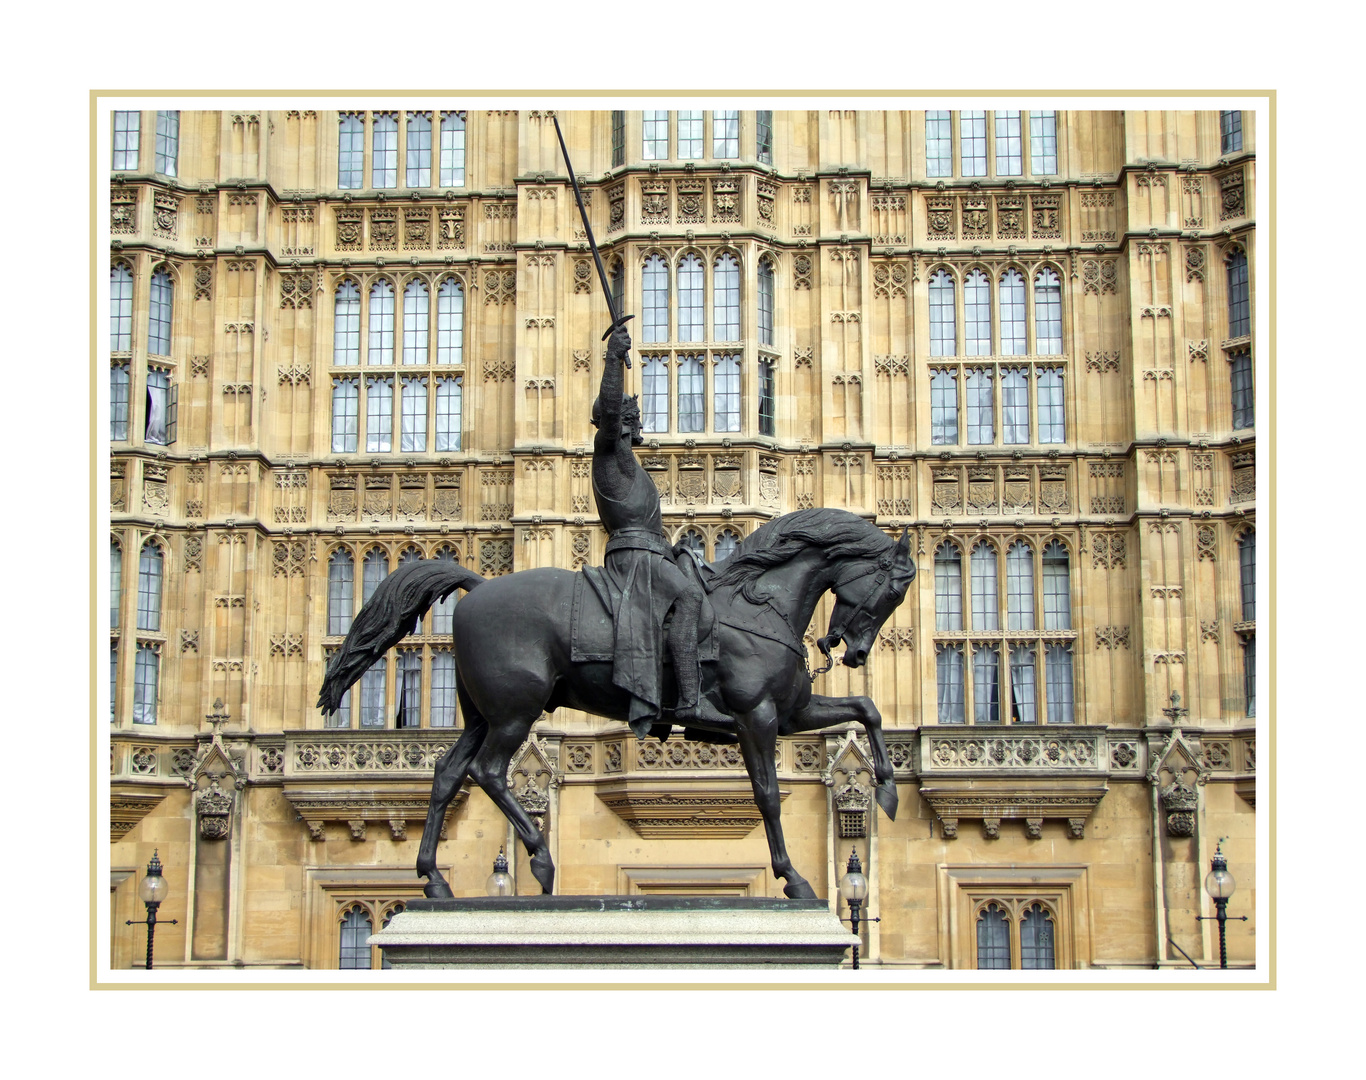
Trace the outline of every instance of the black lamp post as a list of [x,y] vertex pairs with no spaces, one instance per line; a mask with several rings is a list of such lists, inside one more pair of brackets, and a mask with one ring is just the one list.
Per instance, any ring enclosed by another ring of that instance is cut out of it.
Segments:
[[[139,886],[139,895],[146,907],[147,942],[145,968],[150,971],[153,967],[153,948],[155,927],[158,923],[157,910],[168,894],[170,888],[162,874],[162,867],[155,849],[147,868],[146,873]],[[179,920],[172,919],[160,921],[175,925]],[[126,920],[126,925],[132,925],[138,920]]]
[[[846,872],[839,882],[838,891],[849,905],[851,929],[854,935],[858,935],[860,919],[860,909],[868,894],[868,880],[862,872],[862,867],[855,848],[851,848],[851,854],[846,866]],[[859,945],[856,941],[852,948],[852,966],[854,970],[859,970]],[[863,922],[880,921],[879,917],[864,916]]]
[[[1217,920],[1219,928],[1220,968],[1227,969],[1226,942],[1226,921],[1230,918],[1226,913],[1226,906],[1236,887],[1236,882],[1227,868],[1227,862],[1221,851],[1222,838],[1216,843],[1216,851],[1212,858],[1210,871],[1205,880],[1204,885],[1206,891],[1214,901],[1216,908],[1216,916],[1197,916],[1197,921],[1205,921],[1212,918]],[[1234,917],[1240,921],[1247,921],[1247,916]]]

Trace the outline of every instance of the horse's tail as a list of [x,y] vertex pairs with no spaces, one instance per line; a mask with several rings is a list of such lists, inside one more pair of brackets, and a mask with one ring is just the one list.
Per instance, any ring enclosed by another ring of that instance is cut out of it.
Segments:
[[436,602],[444,599],[457,589],[470,590],[486,579],[450,560],[419,560],[406,563],[383,580],[355,618],[345,640],[327,666],[317,705],[327,716],[336,711],[344,694],[370,666],[412,631],[415,622]]

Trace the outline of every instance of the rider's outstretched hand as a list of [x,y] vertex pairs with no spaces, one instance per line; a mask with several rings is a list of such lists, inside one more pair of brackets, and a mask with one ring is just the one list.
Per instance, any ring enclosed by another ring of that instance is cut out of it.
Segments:
[[612,332],[607,351],[609,360],[616,361],[625,361],[629,366],[629,359],[628,355],[632,345],[631,338],[624,325],[618,327]]

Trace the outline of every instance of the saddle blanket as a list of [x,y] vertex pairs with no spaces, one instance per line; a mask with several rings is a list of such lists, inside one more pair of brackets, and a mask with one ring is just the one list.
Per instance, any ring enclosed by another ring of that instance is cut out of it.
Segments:
[[[601,568],[590,567],[576,574],[573,591],[571,619],[571,661],[576,662],[594,662],[611,661],[614,657],[613,643],[614,637],[612,616],[608,605],[605,575]],[[699,619],[699,658],[703,663],[717,660],[718,631],[715,609],[705,594]],[[665,664],[671,664],[668,649],[661,649]],[[665,621],[666,635],[672,621],[672,614]],[[594,574],[600,581],[590,580]]]

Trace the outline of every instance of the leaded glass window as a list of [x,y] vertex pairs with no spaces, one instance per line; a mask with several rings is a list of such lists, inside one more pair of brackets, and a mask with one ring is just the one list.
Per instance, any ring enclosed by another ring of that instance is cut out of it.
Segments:
[[427,408],[428,384],[425,375],[402,378],[401,395],[401,451],[425,452],[427,439]]
[[687,355],[679,358],[678,373],[678,429],[680,433],[703,432],[705,419],[705,377],[703,356]]
[[1045,648],[1045,668],[1047,687],[1047,719],[1050,724],[1073,724],[1073,687],[1072,654],[1068,645],[1050,642]]
[[436,380],[435,426],[435,451],[461,450],[462,432],[462,376],[441,377]]
[[982,970],[1009,970],[1011,966],[1010,943],[1010,926],[1004,911],[995,903],[989,903],[979,914],[977,920],[977,969]]
[[111,641],[110,648],[110,687],[111,723],[117,721],[118,654],[118,647],[116,642]]
[[1034,903],[1025,911],[1020,925],[1021,947],[1021,968],[1054,970],[1055,966],[1054,928],[1051,916],[1040,904]]
[[759,162],[771,165],[773,160],[773,114],[771,110],[757,110],[756,115],[756,157]]
[[1242,130],[1242,110],[1220,110],[1221,154],[1227,154],[1241,151],[1243,147]]
[[663,160],[668,158],[669,129],[668,110],[642,111],[643,144],[641,157],[645,160]]
[[705,546],[705,540],[699,531],[690,528],[684,531],[679,538],[678,542],[683,548],[691,553],[699,563],[705,560],[706,551]]
[[1242,648],[1245,701],[1245,715],[1249,717],[1256,717],[1256,697],[1255,674],[1256,663],[1255,648],[1255,635],[1249,635]]
[[1010,646],[1010,671],[1012,706],[1011,722],[1015,723],[1036,724],[1036,672],[1034,647],[1027,645]]
[[955,445],[958,440],[958,432],[957,383],[953,372],[941,370],[931,372],[931,432],[933,445]]
[[1255,533],[1246,530],[1238,540],[1239,554],[1241,616],[1242,621],[1254,621],[1256,617],[1255,612],[1256,596],[1256,572]]
[[612,110],[611,115],[611,162],[613,167],[624,165],[625,143],[625,112],[621,110]]
[[713,282],[713,340],[720,342],[738,341],[740,337],[740,285],[738,264],[731,254],[722,254],[715,260]]
[[113,126],[112,130],[113,150],[112,170],[117,171],[137,171],[139,162],[140,124],[140,113],[136,111],[115,111],[113,115]]
[[339,117],[338,189],[359,189],[363,187],[364,125],[362,114],[355,112],[342,112]]
[[739,537],[733,530],[724,529],[716,535],[714,563],[719,563],[724,561],[734,554],[739,544]]
[[624,263],[620,260],[615,260],[610,271],[610,285],[615,307],[618,312],[622,311],[622,300],[624,295],[625,281]]
[[111,366],[110,431],[110,440],[123,441],[128,439],[130,392],[130,370],[127,362]]
[[1248,281],[1248,267],[1246,255],[1242,252],[1235,252],[1227,261],[1228,312],[1229,330],[1229,338],[1235,338],[1250,335],[1250,307]]
[[936,551],[934,560],[935,588],[935,629],[941,631],[958,631],[963,629],[961,558],[958,549],[951,544],[945,543]]
[[334,305],[334,335],[333,364],[340,366],[358,365],[360,348],[360,295],[358,286],[354,282],[344,281],[337,287]]
[[1235,429],[1251,428],[1254,424],[1254,395],[1251,356],[1246,352],[1232,354],[1230,359],[1232,422]]
[[407,113],[405,184],[410,188],[426,188],[431,186],[432,142],[432,113],[423,111]]
[[150,355],[167,356],[171,355],[171,335],[173,311],[173,287],[170,275],[163,267],[152,274],[149,299],[149,317],[148,350]]
[[937,719],[940,724],[965,724],[965,709],[963,647],[957,644],[940,644],[936,658],[937,696]]
[[1034,283],[1035,325],[1035,352],[1040,355],[1058,355],[1062,353],[1063,342],[1060,281],[1053,269],[1044,268],[1036,275]]
[[[453,618],[458,596],[458,590],[452,592],[445,599],[435,601],[432,607],[432,635],[447,636],[453,634]],[[444,545],[434,556],[435,561],[453,563],[457,562],[453,548]],[[435,663],[433,669],[433,679],[435,683]],[[454,685],[452,680],[452,691]]]
[[440,176],[440,186],[444,188],[463,187],[465,182],[466,119],[464,113],[460,111],[443,111],[441,115]]
[[1057,151],[1056,112],[1052,110],[1031,110],[1030,116],[1031,158],[1031,175],[1036,176],[1053,175],[1057,173]]
[[701,110],[679,111],[677,115],[678,131],[678,158],[683,159],[701,159],[704,154],[704,116]]
[[157,724],[159,681],[159,653],[153,645],[140,642],[135,653],[133,720],[135,724]]
[[1016,541],[1007,549],[1007,630],[1034,630],[1034,612],[1033,557],[1031,549],[1022,541]]
[[758,269],[758,322],[759,344],[772,347],[775,343],[774,309],[775,303],[775,287],[773,265],[767,260],[761,260]]
[[355,453],[358,448],[358,418],[359,388],[357,379],[333,379],[331,451],[335,453]]
[[369,305],[369,334],[367,364],[373,366],[388,366],[394,364],[394,340],[395,300],[393,287],[387,280],[379,280],[371,287]]
[[974,724],[1000,724],[1000,648],[997,644],[979,644],[973,645],[974,701]]
[[414,279],[404,289],[403,343],[402,363],[406,365],[425,364],[429,362],[428,346],[429,332],[429,295],[426,285]]
[[397,161],[398,125],[397,114],[393,112],[375,112],[372,119],[372,161],[371,165],[372,187],[378,189],[396,188],[397,184]]
[[987,176],[986,112],[981,110],[965,110],[960,113],[960,147],[961,177],[978,177]]
[[[351,703],[352,691],[349,687],[343,694],[334,713],[324,717],[324,727],[328,729],[348,729],[351,725]],[[336,651],[326,653],[329,661]]]
[[999,604],[997,580],[997,557],[995,549],[983,540],[974,546],[971,556],[972,629],[976,631],[999,631]]
[[939,270],[932,275],[929,282],[930,328],[931,356],[956,356],[956,322],[954,284],[952,277],[945,270]]
[[713,111],[713,123],[712,132],[713,149],[712,156],[717,159],[734,159],[739,157],[739,113],[735,110]]
[[382,656],[362,676],[360,682],[360,728],[385,728],[386,668],[386,659]]
[[179,119],[180,115],[179,111],[157,111],[156,119],[155,171],[169,177],[177,177]]
[[1003,442],[1008,445],[1028,444],[1030,437],[1029,413],[1028,370],[1024,368],[1006,368],[1001,371],[1002,395],[1002,426]]
[[339,968],[343,970],[368,970],[372,967],[371,952],[368,941],[373,929],[370,916],[362,906],[357,903],[343,915],[340,929]]
[[362,596],[362,605],[370,600],[379,584],[388,576],[388,560],[383,550],[379,548],[373,548],[366,555],[363,561]]
[[122,561],[122,548],[120,544],[111,538],[110,589],[110,629],[119,629],[120,621]]
[[991,287],[987,277],[981,270],[974,270],[967,275],[964,285],[965,327],[965,354],[971,356],[985,356],[992,354],[991,307]]
[[344,635],[350,630],[354,609],[354,561],[350,553],[343,549],[337,549],[328,560],[328,634],[334,636]]
[[131,351],[133,283],[131,270],[125,263],[111,264],[110,275],[110,352]]
[[764,436],[776,437],[776,397],[774,363],[770,361],[761,359],[758,366],[760,386],[759,409],[759,420],[760,434]]
[[641,409],[642,431],[649,433],[667,432],[669,427],[669,378],[666,360],[658,357],[644,357],[642,361],[642,396]]
[[680,262],[678,268],[679,311],[678,316],[678,341],[683,342],[699,342],[705,339],[704,272],[701,260],[695,254],[688,254]]
[[952,152],[951,115],[949,110],[931,110],[926,112],[925,128],[926,142],[926,176],[931,177],[952,177]]
[[422,654],[420,649],[402,649],[397,652],[396,682],[398,695],[396,710],[398,728],[420,728],[422,697]]
[[714,380],[714,432],[738,432],[740,428],[740,367],[738,355],[724,355],[716,358]]
[[972,445],[990,445],[994,440],[993,372],[987,368],[975,368],[967,370],[966,383],[966,400],[968,435],[968,443]]
[[144,438],[147,443],[159,445],[169,445],[170,380],[166,371],[149,368],[146,381],[146,421]]
[[669,270],[665,261],[659,254],[649,256],[645,263],[642,274],[643,303],[641,341],[646,344],[667,342],[669,338]]
[[1060,541],[1054,540],[1044,546],[1042,553],[1043,595],[1043,612],[1044,630],[1070,629],[1070,564],[1067,550]]
[[464,291],[461,283],[453,278],[448,278],[439,286],[437,300],[437,365],[457,365],[463,362]]
[[1040,368],[1036,370],[1037,385],[1038,441],[1042,444],[1061,443],[1065,441],[1064,378],[1062,368]]
[[456,714],[456,685],[454,656],[450,650],[433,650],[431,661],[431,677],[430,726],[434,728],[450,728],[455,726]]
[[389,453],[392,449],[393,405],[393,378],[385,376],[373,376],[366,379],[367,415],[367,433],[366,444],[367,452]]
[[1024,278],[1017,270],[1009,269],[1001,276],[999,287],[1001,355],[1025,355],[1027,350],[1026,312]]
[[994,124],[996,171],[996,176],[1019,176],[1023,174],[1022,155],[1021,115],[1019,110],[1009,111],[997,110],[994,114]]

